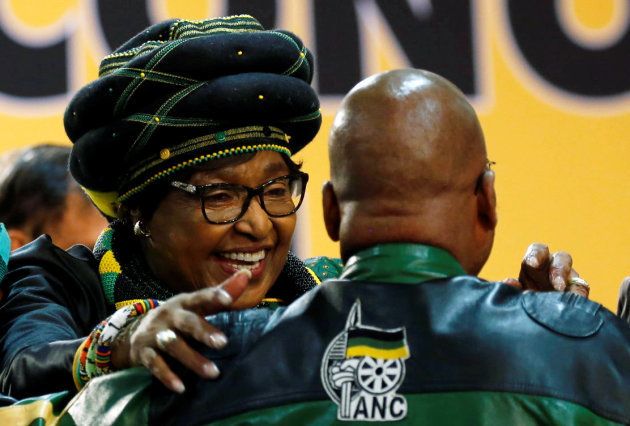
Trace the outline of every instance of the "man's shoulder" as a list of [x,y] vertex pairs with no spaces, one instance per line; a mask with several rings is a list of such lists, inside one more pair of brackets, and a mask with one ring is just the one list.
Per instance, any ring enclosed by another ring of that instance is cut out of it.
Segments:
[[[457,316],[467,323],[480,323],[486,331],[502,330],[510,335],[519,328],[528,328],[531,332],[545,334],[549,333],[570,338],[584,338],[602,335],[599,340],[611,334],[618,338],[626,339],[630,344],[630,327],[602,305],[572,293],[523,291],[502,283],[486,281],[474,276],[458,276],[442,279],[438,279],[416,284],[373,283],[343,280],[332,281],[322,288],[323,292],[352,294],[363,299],[373,300],[377,303],[395,295],[403,300],[408,297],[407,304],[434,314],[438,317],[446,312],[451,316]],[[505,327],[505,322],[493,321],[493,318],[510,318],[509,327]],[[433,309],[437,303],[443,308],[442,312]]]
[[229,342],[226,348],[219,351],[210,349],[204,349],[204,353],[210,359],[223,358],[236,355],[242,352],[257,341],[264,332],[273,327],[282,314],[285,309],[284,307],[270,308],[262,307],[264,308],[254,308],[237,311],[222,312],[217,314],[206,317],[206,320],[225,334]]
[[[518,313],[519,322],[528,327],[536,324],[536,330],[540,333],[551,333],[555,335],[577,339],[582,338],[591,338],[606,339],[612,335],[616,338],[623,338],[630,344],[630,328],[611,312],[600,304],[573,293],[552,291],[544,292],[523,291],[502,283],[494,282],[487,282],[475,277],[453,277],[449,290],[454,296],[453,303],[475,302],[479,304],[479,314],[483,321],[483,316],[492,316],[503,315],[506,310],[512,313]],[[491,326],[497,322],[489,321],[487,325]],[[465,299],[460,302],[456,299]]]

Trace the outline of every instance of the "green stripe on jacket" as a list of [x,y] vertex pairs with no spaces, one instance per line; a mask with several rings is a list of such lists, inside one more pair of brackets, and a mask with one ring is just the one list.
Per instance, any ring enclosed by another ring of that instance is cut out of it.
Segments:
[[[408,404],[408,415],[400,421],[392,422],[392,425],[409,425],[472,426],[476,425],[491,426],[517,425],[522,426],[557,425],[584,425],[595,426],[620,424],[608,420],[579,405],[558,399],[505,392],[487,392],[472,391],[464,392],[409,394],[404,395]],[[311,425],[329,425],[333,424],[344,425],[373,425],[375,422],[359,421],[346,422],[337,420],[337,405],[330,401],[315,401],[279,406],[245,413],[207,424],[216,425],[258,425],[263,424],[286,425],[306,424]]]

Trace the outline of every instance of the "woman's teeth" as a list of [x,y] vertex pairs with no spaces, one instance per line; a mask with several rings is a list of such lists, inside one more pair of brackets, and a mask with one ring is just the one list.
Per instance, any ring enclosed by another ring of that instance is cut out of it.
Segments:
[[260,265],[260,261],[264,259],[266,254],[264,249],[254,253],[248,252],[229,252],[221,253],[222,257],[232,260],[236,260],[242,262],[250,262],[250,264],[241,263],[235,264],[230,264],[234,269],[239,270],[246,269],[251,271],[256,268]]
[[260,262],[256,262],[256,263],[250,265],[242,264],[231,264],[232,267],[237,270],[247,270],[251,271],[256,268],[260,265]]

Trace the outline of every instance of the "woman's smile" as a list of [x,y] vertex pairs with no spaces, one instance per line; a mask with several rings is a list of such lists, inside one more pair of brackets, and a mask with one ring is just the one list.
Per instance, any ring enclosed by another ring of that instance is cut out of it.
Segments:
[[270,250],[261,249],[257,250],[253,249],[248,250],[242,249],[241,250],[237,250],[219,253],[219,254],[215,256],[216,260],[220,265],[222,269],[226,272],[226,277],[235,273],[236,271],[245,269],[251,272],[252,275],[251,280],[253,281],[263,275],[266,264],[265,258]]

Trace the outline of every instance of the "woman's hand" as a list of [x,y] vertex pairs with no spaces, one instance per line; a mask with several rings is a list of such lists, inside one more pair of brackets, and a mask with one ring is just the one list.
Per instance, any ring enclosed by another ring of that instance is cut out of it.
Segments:
[[572,265],[572,258],[569,253],[560,251],[561,252],[550,253],[548,246],[540,243],[533,243],[528,248],[522,261],[518,280],[512,279],[508,279],[504,280],[505,283],[525,290],[540,291],[561,291],[572,292],[588,298],[590,288],[588,284],[582,279]]
[[170,368],[164,358],[164,354],[168,354],[201,377],[212,379],[218,377],[219,371],[215,364],[190,347],[182,337],[189,336],[211,348],[220,349],[228,343],[224,334],[205,320],[205,316],[226,310],[240,296],[247,286],[251,273],[247,271],[239,271],[219,286],[204,289],[189,293],[183,293],[169,299],[156,308],[148,312],[121,332],[112,346],[112,365],[118,369],[141,365],[145,367],[168,388],[181,394],[185,390],[183,382]]

